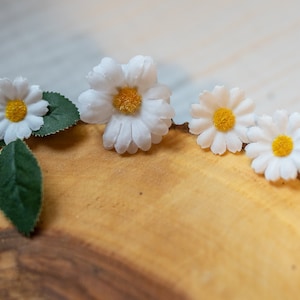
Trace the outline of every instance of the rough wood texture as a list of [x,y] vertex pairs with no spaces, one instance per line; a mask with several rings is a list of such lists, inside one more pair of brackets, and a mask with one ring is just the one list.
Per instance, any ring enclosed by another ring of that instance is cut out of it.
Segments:
[[0,294],[3,299],[22,299],[21,294],[28,295],[24,299],[169,299],[282,299],[283,295],[291,299],[297,299],[300,277],[300,241],[299,200],[300,180],[284,183],[270,184],[251,170],[249,159],[243,154],[227,154],[221,158],[201,149],[195,144],[195,137],[180,129],[172,129],[160,144],[147,153],[140,152],[134,156],[125,155],[121,156],[112,151],[105,151],[101,146],[102,126],[80,125],[56,136],[40,139],[31,137],[29,144],[39,160],[44,173],[45,189],[44,205],[38,232],[30,239],[25,239],[15,232],[4,218],[0,217],[0,254]]
[[150,278],[133,268],[125,262],[121,261],[110,252],[103,250],[94,251],[80,240],[59,232],[52,232],[51,236],[46,233],[38,234],[31,240],[22,237],[14,231],[4,230],[0,232],[1,246],[1,253],[0,295],[1,299],[30,299],[34,300],[45,299],[156,299],[158,294],[160,299],[184,299],[184,297],[165,284],[158,282],[156,278]]

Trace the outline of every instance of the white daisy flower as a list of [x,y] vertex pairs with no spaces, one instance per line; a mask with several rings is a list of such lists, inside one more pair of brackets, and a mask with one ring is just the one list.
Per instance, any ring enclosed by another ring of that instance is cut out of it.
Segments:
[[254,102],[248,98],[245,99],[244,92],[238,88],[234,88],[229,91],[224,86],[216,86],[212,92],[204,91],[200,96],[200,104],[193,104],[191,112],[192,118],[189,124],[189,129],[192,134],[199,135],[196,142],[203,148],[210,148],[214,154],[223,154],[227,150],[234,153],[241,150],[243,143],[248,143],[247,132],[247,128],[254,125],[254,116],[253,112],[254,108]]
[[32,132],[38,130],[44,123],[43,117],[48,111],[48,102],[42,99],[42,92],[37,84],[29,86],[28,81],[24,78],[18,76],[13,82],[5,78],[0,80],[0,140],[4,140],[5,144],[7,144],[17,139],[21,139],[28,138]]
[[133,154],[139,149],[146,151],[150,149],[152,143],[159,143],[163,135],[167,134],[171,124],[171,120],[174,116],[174,111],[170,104],[170,90],[165,86],[157,83],[157,72],[152,58],[144,56],[135,56],[126,64],[120,65],[110,58],[103,58],[100,64],[92,69],[94,70],[88,74],[88,80],[91,88],[80,95],[76,103],[83,121],[89,123],[107,123],[103,137],[103,144],[106,149],[110,149],[114,148],[120,154],[127,152]]
[[245,149],[248,156],[253,159],[252,166],[256,173],[264,174],[267,180],[275,181],[281,178],[287,180],[296,178],[299,170],[300,170],[300,114],[295,112],[289,116],[288,112],[284,110],[277,110],[272,117],[265,115],[257,118],[257,126],[250,128],[248,134],[250,142]]

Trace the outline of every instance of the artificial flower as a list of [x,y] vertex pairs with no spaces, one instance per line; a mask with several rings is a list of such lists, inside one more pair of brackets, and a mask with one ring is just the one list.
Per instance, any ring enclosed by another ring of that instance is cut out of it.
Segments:
[[5,78],[0,80],[0,140],[4,140],[5,144],[7,144],[18,139],[28,138],[32,132],[38,130],[44,124],[43,117],[48,112],[48,102],[42,99],[42,92],[37,84],[29,86],[28,82],[25,78],[17,77],[13,82]]
[[279,110],[274,113],[273,117],[265,115],[257,118],[257,126],[250,127],[248,134],[250,142],[246,147],[246,155],[253,159],[252,166],[256,173],[264,174],[266,179],[271,181],[275,181],[281,178],[287,180],[296,178],[300,167],[300,113],[295,112],[290,115],[284,110]]
[[193,104],[191,111],[192,119],[189,123],[189,129],[192,134],[198,135],[197,142],[202,148],[210,148],[214,154],[223,154],[227,150],[234,153],[241,150],[243,143],[248,143],[247,131],[248,127],[254,124],[254,116],[253,112],[254,108],[254,102],[248,98],[245,98],[244,92],[238,88],[234,88],[229,91],[224,86],[216,86],[212,92],[204,91],[200,96],[200,104]]
[[119,64],[110,58],[103,58],[100,64],[94,68],[87,76],[91,88],[81,94],[76,102],[82,120],[87,123],[97,123],[102,124],[107,123],[103,137],[103,144],[106,149],[114,149],[121,154],[125,152],[134,153],[139,149],[146,151],[150,149],[152,143],[159,143],[163,135],[167,134],[171,124],[171,120],[174,116],[174,111],[170,104],[170,90],[164,85],[157,83],[157,73],[155,65],[151,57],[144,56],[135,56],[130,60],[128,64]]

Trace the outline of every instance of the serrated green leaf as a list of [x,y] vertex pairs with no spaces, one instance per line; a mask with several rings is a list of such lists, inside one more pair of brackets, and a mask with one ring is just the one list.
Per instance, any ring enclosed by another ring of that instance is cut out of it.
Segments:
[[49,111],[44,117],[44,124],[38,131],[34,131],[32,134],[36,136],[45,136],[56,133],[60,131],[68,128],[76,124],[80,118],[79,113],[75,105],[69,100],[62,95],[58,93],[52,92],[43,92],[43,99],[49,102],[49,106],[48,107]]
[[0,208],[16,227],[22,233],[28,236],[33,230],[40,214],[42,203],[42,176],[40,168],[36,159],[24,142],[20,140],[15,141],[10,143],[2,149],[0,156]]

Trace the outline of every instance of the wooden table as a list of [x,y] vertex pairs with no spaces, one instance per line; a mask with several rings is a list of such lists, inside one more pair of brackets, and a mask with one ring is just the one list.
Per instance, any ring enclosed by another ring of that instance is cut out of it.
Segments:
[[[203,299],[298,299],[300,288],[300,181],[269,183],[250,169],[250,160],[243,154],[227,154],[221,157],[200,149],[196,144],[196,137],[189,134],[184,126],[173,127],[163,141],[148,152],[122,156],[102,148],[103,126],[81,124],[69,130],[43,139],[31,138],[27,142],[40,163],[44,177],[44,204],[37,231],[30,239],[21,236],[1,214],[0,221],[0,299]],[[197,95],[204,89],[210,89],[216,84],[224,84],[229,87],[240,86],[256,103],[256,113],[271,113],[278,108],[285,108],[291,112],[299,110],[300,40],[299,1],[220,1],[108,1],[45,1],[29,0],[17,6],[13,1],[4,0],[0,15],[0,21],[9,25],[0,31],[1,44],[0,53],[1,76],[13,77],[20,74],[50,90],[60,91],[72,99],[87,87],[84,76],[105,54],[125,63],[136,54],[149,54],[157,60],[160,79],[173,89],[172,101],[177,111],[177,122],[186,121],[190,103],[198,101]]]

